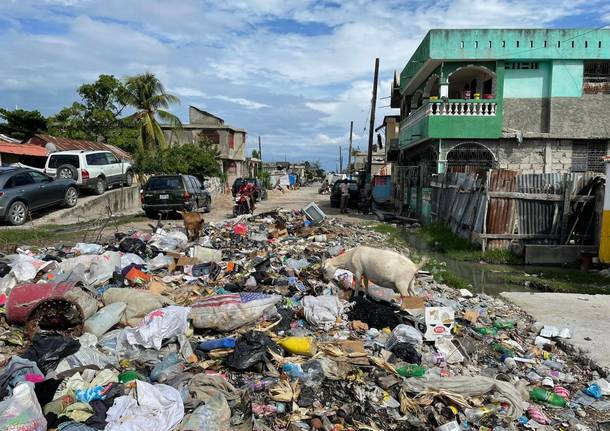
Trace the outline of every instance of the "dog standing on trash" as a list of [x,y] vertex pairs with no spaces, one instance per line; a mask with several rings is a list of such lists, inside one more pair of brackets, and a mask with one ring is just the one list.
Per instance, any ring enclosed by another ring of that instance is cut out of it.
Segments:
[[353,273],[356,281],[356,295],[362,289],[362,277],[365,277],[365,287],[368,288],[368,281],[370,280],[381,286],[394,289],[403,297],[416,295],[413,287],[416,275],[428,260],[424,257],[420,263],[416,264],[406,257],[396,252],[364,246],[359,246],[347,251],[343,254],[324,261],[322,266],[323,276],[328,281],[334,277],[335,271],[339,268],[348,270]]
[[189,241],[194,241],[198,239],[204,223],[204,218],[202,213],[198,212],[178,211],[181,215],[183,219],[185,228]]

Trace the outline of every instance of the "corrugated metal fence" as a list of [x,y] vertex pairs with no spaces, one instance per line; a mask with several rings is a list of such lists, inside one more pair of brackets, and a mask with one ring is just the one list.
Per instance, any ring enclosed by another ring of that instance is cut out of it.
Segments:
[[449,173],[435,175],[431,183],[432,191],[432,221],[446,223],[456,234],[482,244],[483,248],[494,248],[507,249],[511,243],[566,244],[571,241],[582,244],[595,243],[598,224],[595,201],[604,183],[598,173],[542,174],[519,174],[515,171],[496,169],[486,173]]

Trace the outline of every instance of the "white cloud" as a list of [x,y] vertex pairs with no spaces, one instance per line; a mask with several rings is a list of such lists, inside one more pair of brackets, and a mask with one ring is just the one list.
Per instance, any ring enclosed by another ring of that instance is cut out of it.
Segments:
[[[44,0],[0,1],[0,49],[3,59],[0,69],[0,106],[42,110],[46,114],[53,114],[76,99],[76,89],[80,84],[94,80],[100,73],[112,73],[119,77],[150,71],[158,75],[169,91],[181,96],[182,104],[173,109],[185,120],[188,104],[202,106],[226,119],[232,125],[246,128],[251,136],[262,135],[265,156],[321,159],[334,167],[335,151],[330,147],[346,142],[350,121],[354,121],[355,144],[363,144],[367,137],[373,63],[378,56],[381,64],[377,122],[388,112],[386,99],[393,70],[402,68],[429,28],[500,27],[542,27],[591,10],[599,10],[598,20],[610,21],[607,1],[565,0],[488,0],[481,2],[466,0],[409,1],[399,0],[370,1],[358,0],[329,3],[316,0],[240,0],[226,3],[209,0],[183,0],[179,2],[160,0]],[[575,27],[599,26],[580,20]],[[299,25],[311,31],[299,32]]]

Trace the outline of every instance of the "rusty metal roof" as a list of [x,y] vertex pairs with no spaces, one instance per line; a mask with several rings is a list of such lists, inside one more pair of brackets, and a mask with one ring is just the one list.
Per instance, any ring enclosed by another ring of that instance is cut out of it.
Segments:
[[13,154],[26,156],[47,157],[47,150],[44,148],[36,145],[28,144],[9,143],[2,140],[0,140],[0,154]]
[[39,145],[38,142],[43,141],[45,146],[48,142],[54,144],[58,151],[82,150],[91,151],[109,151],[111,152],[120,159],[130,159],[133,157],[128,153],[115,146],[98,142],[60,137],[56,137],[44,134],[38,134],[26,141],[35,145]]

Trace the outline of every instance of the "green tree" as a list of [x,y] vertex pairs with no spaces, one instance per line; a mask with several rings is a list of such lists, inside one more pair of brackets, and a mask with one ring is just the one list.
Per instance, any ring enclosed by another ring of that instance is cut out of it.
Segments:
[[126,101],[129,106],[133,108],[136,112],[124,119],[129,124],[133,124],[139,129],[138,142],[140,150],[148,149],[146,150],[165,148],[165,138],[157,119],[178,127],[181,126],[180,120],[175,116],[164,109],[169,107],[171,103],[179,103],[179,99],[175,96],[167,93],[164,87],[157,77],[151,73],[143,74],[127,78],[125,82],[126,91]]
[[37,133],[43,132],[47,130],[47,119],[38,111],[29,111],[21,109],[16,109],[12,111],[0,108],[0,118],[4,121],[0,123],[0,133],[5,134],[16,139],[25,140]]
[[253,149],[252,152],[252,158],[260,159],[260,155],[258,151],[259,150]]
[[52,134],[78,139],[101,140],[108,142],[111,136],[116,134],[116,129],[125,127],[119,118],[126,105],[127,91],[124,85],[112,75],[101,74],[95,82],[81,85],[78,89],[81,101],[75,102],[69,107],[64,108],[57,114],[49,119],[50,130]]

